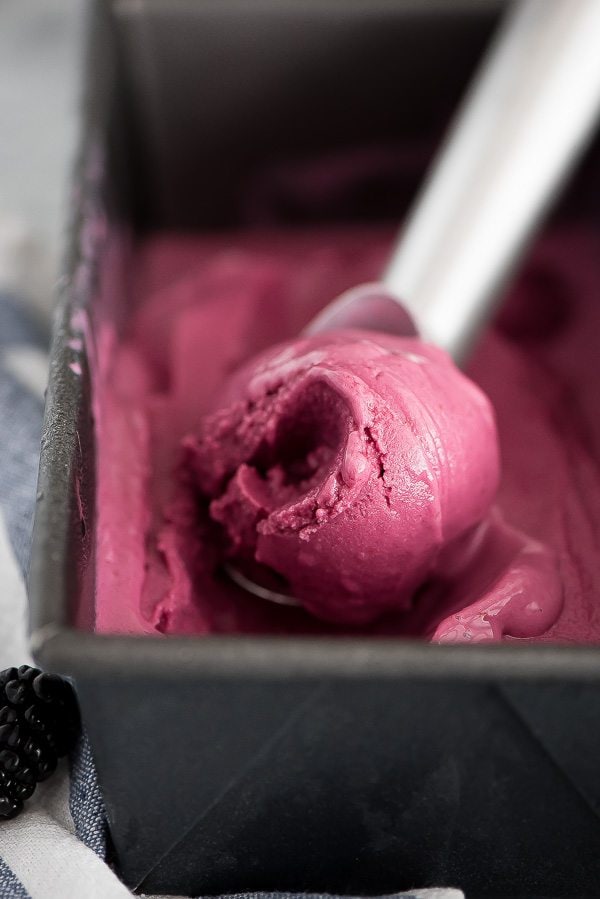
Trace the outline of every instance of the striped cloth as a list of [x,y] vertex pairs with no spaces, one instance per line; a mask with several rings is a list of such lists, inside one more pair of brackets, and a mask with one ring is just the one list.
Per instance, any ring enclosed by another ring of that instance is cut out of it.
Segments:
[[[105,862],[107,841],[106,820],[90,751],[83,737],[71,759],[63,761],[56,775],[39,787],[21,815],[12,821],[0,822],[0,899],[121,899],[132,895]],[[44,341],[14,297],[0,294],[0,668],[31,662],[26,637],[26,601],[24,578],[28,560],[35,498],[39,440],[43,410],[43,393],[46,381],[47,357]],[[422,899],[460,899],[462,892],[451,889],[425,889],[394,895]],[[288,894],[254,894],[265,899],[292,899]],[[241,895],[232,899],[251,899]]]

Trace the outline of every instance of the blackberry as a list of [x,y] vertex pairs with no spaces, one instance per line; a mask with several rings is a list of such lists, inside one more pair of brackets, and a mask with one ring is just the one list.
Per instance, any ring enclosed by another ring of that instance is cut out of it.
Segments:
[[23,808],[23,802],[31,796],[37,783],[43,781],[55,770],[58,758],[66,754],[73,747],[79,731],[79,716],[74,691],[68,682],[58,676],[42,673],[38,669],[24,665],[19,668],[10,668],[0,672],[0,819],[14,817]]

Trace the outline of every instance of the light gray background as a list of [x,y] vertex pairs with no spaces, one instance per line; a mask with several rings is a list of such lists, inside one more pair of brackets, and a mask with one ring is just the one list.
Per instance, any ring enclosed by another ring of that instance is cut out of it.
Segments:
[[53,287],[59,267],[60,239],[66,196],[67,177],[75,147],[80,83],[79,72],[80,40],[86,0],[0,0],[0,288],[24,294],[41,313],[51,307]]

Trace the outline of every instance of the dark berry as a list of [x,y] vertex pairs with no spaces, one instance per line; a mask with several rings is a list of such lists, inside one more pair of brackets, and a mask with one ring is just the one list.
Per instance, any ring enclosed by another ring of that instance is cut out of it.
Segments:
[[28,784],[22,783],[14,779],[9,786],[9,791],[12,796],[20,801],[24,801],[31,797],[35,789],[35,784]]
[[35,779],[24,780],[10,775],[0,769],[0,793],[6,794],[22,801],[30,797],[34,791],[35,787]]
[[4,670],[0,672],[0,690],[4,690],[5,684],[18,677],[18,673],[16,668],[10,668]]
[[25,710],[24,715],[25,720],[30,726],[33,731],[45,732],[46,724],[43,717],[35,706],[31,706]]
[[9,819],[14,817],[22,810],[23,806],[22,801],[18,799],[0,791],[0,819]]
[[21,681],[28,683],[33,682],[35,678],[39,676],[39,670],[27,665],[21,665],[17,670],[18,676]]
[[15,773],[14,777],[17,782],[25,784],[30,785],[34,788],[36,783],[36,776],[35,772],[32,768],[25,766],[20,769]]
[[26,701],[29,697],[31,692],[31,688],[28,683],[15,679],[10,681],[6,684],[4,689],[6,698],[10,704],[16,707],[24,705]]
[[13,748],[19,745],[20,737],[20,733],[19,724],[15,721],[1,725],[0,726],[0,745],[11,748]]
[[3,706],[0,710],[0,726],[12,723],[17,721],[18,717],[16,711],[9,706]]
[[37,675],[33,681],[33,688],[36,695],[45,702],[59,701],[63,702],[72,696],[72,691],[68,683],[58,676],[44,673]]
[[4,749],[0,749],[0,764],[7,772],[11,773],[15,772],[19,769],[21,761],[19,755],[13,751]]
[[55,770],[58,758],[68,752],[75,743],[79,730],[79,716],[74,692],[69,683],[56,675],[47,674],[29,666],[0,671],[0,818],[12,817],[20,811],[24,800],[28,799],[34,791],[36,783],[45,780]]
[[55,771],[57,764],[57,759],[55,755],[48,755],[41,757],[37,765],[37,779],[39,783],[45,780]]

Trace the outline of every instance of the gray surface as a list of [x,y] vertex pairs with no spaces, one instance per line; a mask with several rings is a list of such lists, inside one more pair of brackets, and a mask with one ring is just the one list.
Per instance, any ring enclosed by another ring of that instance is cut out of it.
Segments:
[[75,142],[79,86],[78,67],[81,29],[85,0],[0,0],[0,120],[2,137],[0,141],[0,288],[7,287],[34,300],[38,309],[46,311],[51,307],[53,286],[57,271],[67,176]]

